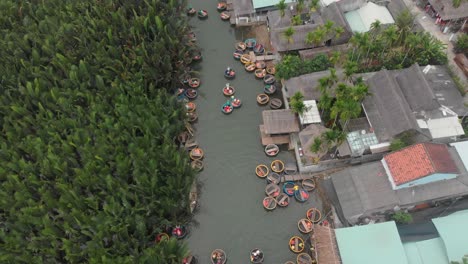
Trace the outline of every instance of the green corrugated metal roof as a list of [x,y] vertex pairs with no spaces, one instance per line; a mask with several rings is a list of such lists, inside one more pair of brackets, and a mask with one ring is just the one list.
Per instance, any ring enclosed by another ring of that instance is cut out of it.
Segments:
[[[274,6],[279,3],[279,0],[252,0],[254,10],[255,9],[263,8],[267,7]],[[293,0],[285,0],[285,2],[286,4],[294,2]]]
[[339,249],[343,264],[365,264],[369,263],[390,264],[408,264],[404,248],[399,236],[395,223],[394,221],[382,223],[337,229],[335,231]]
[[447,255],[450,261],[461,261],[462,257],[468,253],[468,210],[466,210],[457,212],[445,217],[431,219],[439,234],[442,239],[446,249]]
[[436,238],[417,242],[412,242],[404,243],[403,245],[405,249],[408,261],[409,264],[442,264],[449,263],[444,244],[442,238]]

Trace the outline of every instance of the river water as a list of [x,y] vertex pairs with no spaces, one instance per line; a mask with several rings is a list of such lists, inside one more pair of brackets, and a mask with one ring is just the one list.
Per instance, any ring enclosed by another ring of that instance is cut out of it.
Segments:
[[[227,252],[229,264],[249,263],[249,250],[258,247],[265,252],[265,263],[280,264],[290,260],[295,261],[296,255],[289,251],[288,242],[292,235],[298,234],[297,221],[304,217],[307,209],[316,205],[315,195],[311,195],[311,199],[303,204],[291,200],[291,204],[285,208],[278,208],[270,212],[265,211],[262,204],[266,182],[255,175],[255,168],[259,163],[270,164],[273,159],[265,155],[260,141],[259,126],[262,122],[261,112],[269,108],[257,106],[256,95],[263,91],[263,83],[252,74],[246,72],[240,62],[234,60],[232,55],[236,41],[236,35],[240,35],[238,41],[242,37],[229,23],[220,20],[215,1],[192,0],[190,4],[195,8],[208,10],[209,18],[203,21],[194,16],[191,21],[204,57],[197,69],[201,75],[202,84],[199,89],[199,97],[195,100],[199,117],[196,135],[198,141],[205,152],[205,168],[199,175],[198,179],[201,184],[199,200],[200,206],[196,212],[190,234],[187,239],[191,252],[198,257],[199,263],[209,264],[211,251],[219,247]],[[237,71],[236,79],[229,81],[236,89],[235,96],[243,101],[243,106],[229,115],[224,115],[221,111],[221,106],[227,99],[222,93],[222,88],[227,81],[222,74],[228,65]],[[284,161],[293,161],[292,154],[283,150],[278,157]]]

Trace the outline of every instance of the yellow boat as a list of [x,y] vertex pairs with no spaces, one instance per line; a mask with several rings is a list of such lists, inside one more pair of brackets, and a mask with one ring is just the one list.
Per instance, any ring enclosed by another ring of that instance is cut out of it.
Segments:
[[294,252],[295,253],[300,253],[304,250],[305,246],[304,240],[300,237],[296,236],[294,236],[290,238],[289,242],[289,246],[290,250]]

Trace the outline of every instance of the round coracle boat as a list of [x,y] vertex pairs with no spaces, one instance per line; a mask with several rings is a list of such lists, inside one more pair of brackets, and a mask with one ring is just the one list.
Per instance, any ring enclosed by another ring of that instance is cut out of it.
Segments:
[[311,256],[309,254],[305,253],[300,253],[299,255],[298,253],[297,260],[297,264],[313,264],[313,260]]
[[266,155],[270,157],[274,157],[277,156],[280,150],[278,146],[274,144],[268,144],[265,148],[264,150]]
[[294,195],[296,184],[294,182],[290,181],[289,181],[285,183],[284,182],[283,188],[283,192],[290,197],[292,197]]
[[264,47],[264,45],[262,44],[256,44],[253,48],[254,53],[258,55],[263,54],[265,50]]
[[276,208],[276,202],[275,198],[268,196],[263,199],[263,207],[268,210],[272,210]]
[[180,239],[184,238],[187,234],[187,229],[183,226],[177,225],[176,227],[172,229],[172,235],[178,239]]
[[250,262],[256,264],[263,263],[264,258],[264,254],[260,249],[256,248],[250,252]]
[[193,160],[199,160],[203,158],[204,157],[204,153],[202,149],[198,147],[193,149],[192,149],[189,154],[190,158]]
[[257,61],[255,64],[256,68],[258,69],[262,69],[266,68],[266,62],[264,61]]
[[310,192],[314,190],[315,188],[315,183],[313,179],[304,179],[302,182],[302,186],[305,190]]
[[284,207],[288,206],[290,201],[290,197],[284,193],[282,193],[276,198],[278,206],[283,207]]
[[224,21],[229,20],[231,16],[229,12],[227,11],[223,11],[222,13],[221,11],[220,18]]
[[267,84],[273,84],[276,80],[274,76],[270,74],[266,74],[264,77],[264,83]]
[[192,88],[198,88],[200,86],[201,82],[199,78],[192,78],[188,80],[188,85]]
[[195,8],[191,7],[190,6],[187,10],[187,14],[191,16],[195,14],[197,12]]
[[276,91],[277,90],[275,85],[273,84],[268,84],[264,86],[264,90],[265,94],[271,95],[275,93]]
[[292,261],[288,261],[283,264],[296,264],[296,263]]
[[191,165],[192,169],[198,172],[202,171],[204,167],[203,161],[199,160],[193,160],[191,163]]
[[240,59],[241,63],[244,64],[251,63],[251,59],[249,54],[243,54]]
[[265,192],[267,196],[275,197],[279,196],[280,192],[280,187],[278,185],[271,183],[272,184],[268,184],[265,188]]
[[243,51],[241,50],[236,50],[233,54],[234,59],[239,60],[240,60],[241,56],[244,55]]
[[224,77],[228,79],[232,79],[236,76],[236,72],[232,69],[229,66],[224,72]]
[[268,173],[269,173],[269,169],[266,165],[262,164],[261,164],[257,166],[255,171],[257,176],[261,178],[263,178],[267,177]]
[[187,114],[187,118],[188,122],[192,123],[196,121],[198,118],[198,114],[195,112],[188,112]]
[[257,103],[260,105],[264,105],[268,104],[269,100],[270,102],[270,97],[268,95],[264,94],[260,94],[258,95],[257,96]]
[[295,192],[294,195],[297,201],[300,202],[304,202],[308,200],[310,195],[309,194],[307,191],[302,188],[298,188]]
[[294,252],[295,253],[300,253],[304,250],[305,246],[304,241],[301,237],[295,236],[294,236],[290,238],[289,242],[289,246],[290,250]]
[[258,78],[260,79],[265,77],[266,75],[266,70],[264,69],[256,69],[254,73],[257,79]]
[[198,96],[198,92],[194,89],[192,88],[190,88],[185,91],[185,95],[188,99],[192,99],[191,100],[196,98]]
[[224,114],[228,114],[232,113],[233,109],[234,109],[230,102],[229,101],[225,103],[224,103],[221,108],[221,110]]
[[306,213],[306,217],[313,223],[319,223],[321,219],[321,212],[316,208],[310,208]]
[[243,42],[245,43],[247,48],[249,49],[253,49],[257,43],[256,40],[257,39],[251,38],[247,39]]
[[280,173],[284,171],[284,163],[280,160],[274,160],[271,164],[271,168],[273,172]]
[[246,44],[243,42],[240,42],[236,43],[236,50],[240,50],[244,51],[246,48]]
[[266,70],[268,74],[273,75],[276,73],[276,69],[275,66],[269,66],[271,67],[267,67]]
[[225,252],[221,249],[215,249],[211,254],[211,260],[212,264],[225,264],[227,260],[227,257]]
[[225,87],[223,89],[223,94],[226,96],[232,96],[235,92],[235,90],[233,86],[229,86],[231,85],[228,83],[226,83]]
[[277,98],[273,98],[270,102],[270,108],[274,110],[279,109],[281,108],[283,103],[282,103],[281,99]]
[[186,35],[188,36],[190,42],[196,42],[197,40],[196,36],[194,32],[190,32]]
[[313,228],[313,223],[309,220],[304,218],[298,221],[298,228],[300,232],[306,234],[311,232]]
[[193,102],[188,102],[185,104],[187,112],[194,112],[196,109],[196,104]]
[[227,6],[227,3],[225,2],[218,2],[217,6],[217,10],[219,11],[223,11],[226,10]]
[[267,177],[267,181],[268,183],[279,184],[281,181],[281,175],[277,174],[279,173],[270,173]]
[[192,60],[196,62],[202,60],[202,57],[201,52],[197,51],[192,55]]
[[198,261],[195,256],[191,255],[190,255],[186,257],[182,260],[182,264],[197,264],[198,262]]
[[160,243],[160,242],[165,240],[169,240],[170,237],[169,236],[167,233],[158,233],[160,234],[156,235],[155,241],[156,243]]
[[197,13],[198,17],[201,19],[203,19],[208,17],[208,12],[205,10],[199,10]]
[[241,107],[242,103],[240,99],[236,98],[233,97],[235,96],[231,96],[231,102],[230,100],[231,105],[235,108],[237,108]]
[[246,63],[244,67],[247,72],[252,72],[256,70],[256,67],[254,63]]

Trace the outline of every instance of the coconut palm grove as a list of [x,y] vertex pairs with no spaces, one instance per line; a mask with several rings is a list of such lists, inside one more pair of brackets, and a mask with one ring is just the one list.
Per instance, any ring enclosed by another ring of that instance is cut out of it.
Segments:
[[189,30],[184,12],[185,2],[178,0],[53,0],[39,1],[5,0],[0,2],[0,25],[2,36],[0,40],[0,125],[1,129],[0,154],[0,239],[2,246],[0,257],[1,263],[180,263],[187,251],[185,246],[172,239],[166,243],[155,244],[155,236],[166,225],[186,221],[189,214],[188,196],[195,174],[190,167],[186,153],[179,150],[174,142],[175,136],[184,128],[185,112],[172,94],[179,71],[184,70],[183,56],[190,51],[186,37]]

